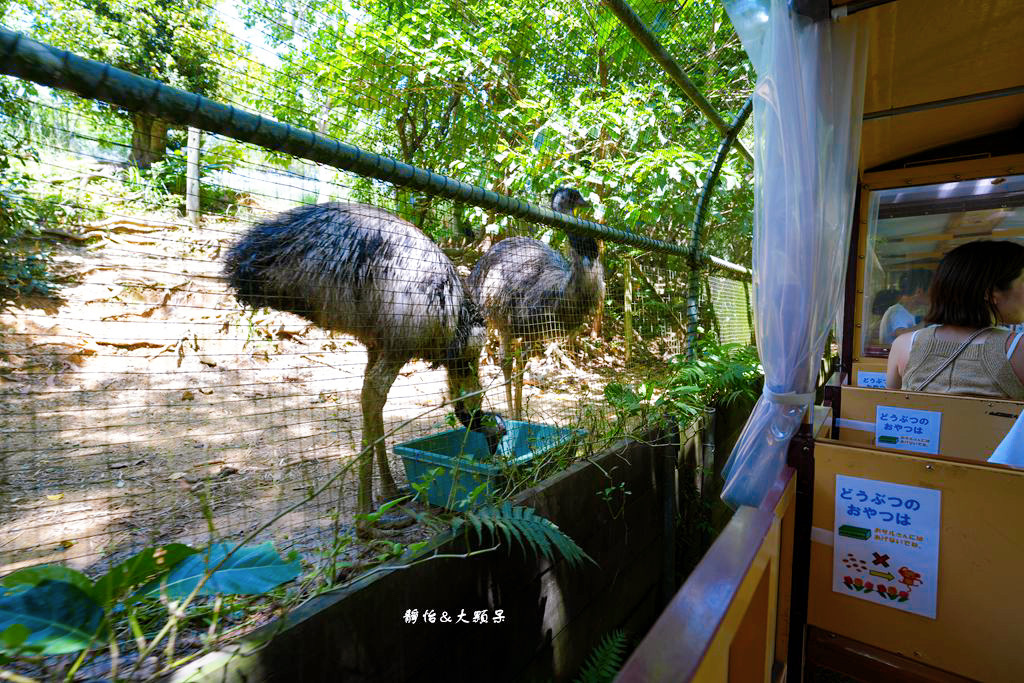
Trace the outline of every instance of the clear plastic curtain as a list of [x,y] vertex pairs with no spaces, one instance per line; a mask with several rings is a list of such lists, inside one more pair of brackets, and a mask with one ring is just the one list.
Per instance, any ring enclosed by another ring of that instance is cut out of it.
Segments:
[[758,347],[765,370],[765,387],[725,467],[723,498],[732,505],[758,505],[784,465],[787,447],[812,399],[824,344],[841,300],[855,189],[863,106],[866,39],[854,20],[813,22],[790,11],[785,0],[731,0],[726,7],[758,75],[754,99],[755,149],[755,212],[753,237],[754,313]]

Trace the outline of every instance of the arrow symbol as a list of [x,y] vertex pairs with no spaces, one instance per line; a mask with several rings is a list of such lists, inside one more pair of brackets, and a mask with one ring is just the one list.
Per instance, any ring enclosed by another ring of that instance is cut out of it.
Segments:
[[894,578],[894,575],[887,571],[886,572],[882,572],[875,570],[870,570],[869,574],[876,577],[883,578],[890,581]]

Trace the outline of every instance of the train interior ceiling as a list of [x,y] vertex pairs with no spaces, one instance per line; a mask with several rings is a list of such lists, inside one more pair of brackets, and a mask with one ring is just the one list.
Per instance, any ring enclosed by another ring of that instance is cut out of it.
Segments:
[[[1024,239],[1024,164],[1005,168],[990,161],[1024,153],[1024,44],[1019,38],[1019,4],[1008,0],[933,3],[925,0],[897,0],[851,16],[861,21],[868,31],[868,54],[861,149],[860,244],[853,244],[863,257],[856,318],[859,329],[855,359],[887,356],[889,346],[878,325],[888,298],[895,300],[909,270],[932,272],[943,254],[965,242],[981,239]],[[865,4],[833,0],[833,11]]]

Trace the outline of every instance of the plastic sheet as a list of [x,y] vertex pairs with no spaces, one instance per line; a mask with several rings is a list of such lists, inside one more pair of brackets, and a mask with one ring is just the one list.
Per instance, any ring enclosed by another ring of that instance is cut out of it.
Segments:
[[1008,433],[993,452],[987,462],[1009,465],[1018,468],[1024,468],[1024,413],[1014,423]]
[[759,350],[765,370],[765,393],[758,401],[725,468],[724,500],[733,505],[758,505],[784,465],[788,445],[812,399],[824,344],[841,302],[855,188],[861,128],[867,38],[855,21],[814,23],[791,12],[785,0],[731,0],[726,7],[759,76],[754,96],[755,148],[755,209],[753,247],[754,316]]

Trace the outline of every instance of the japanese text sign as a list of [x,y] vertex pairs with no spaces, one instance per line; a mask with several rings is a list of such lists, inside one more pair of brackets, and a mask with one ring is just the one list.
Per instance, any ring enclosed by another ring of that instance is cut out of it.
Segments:
[[899,449],[930,454],[938,454],[942,412],[877,405],[876,410],[875,433],[875,447]]
[[833,591],[934,619],[936,614],[941,494],[939,490],[837,475],[833,560]]
[[882,372],[857,371],[857,386],[861,387],[886,389],[886,373]]

